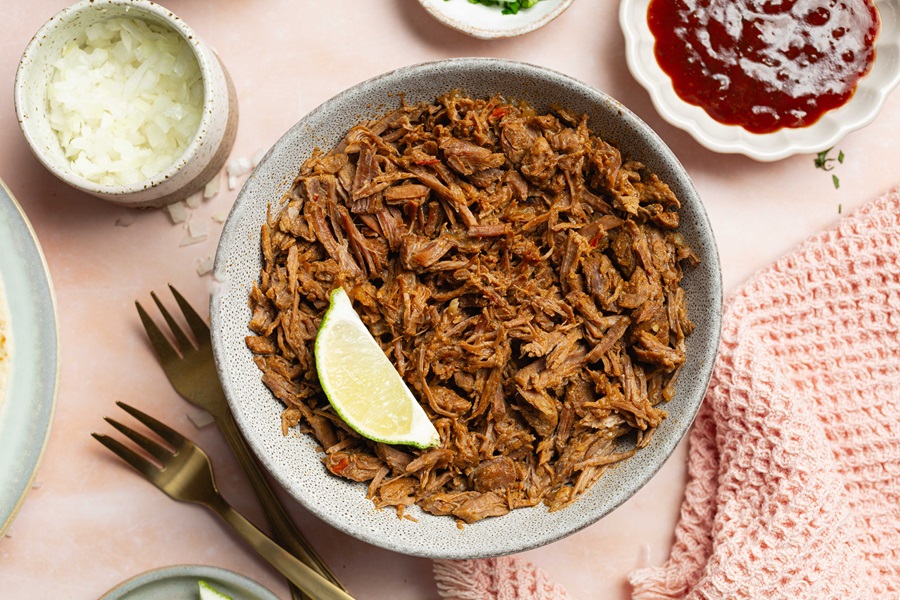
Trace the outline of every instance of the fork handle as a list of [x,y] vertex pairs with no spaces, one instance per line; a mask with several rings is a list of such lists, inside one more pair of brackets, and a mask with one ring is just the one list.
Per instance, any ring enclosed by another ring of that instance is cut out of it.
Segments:
[[227,442],[232,449],[239,463],[247,476],[254,491],[272,528],[275,539],[289,551],[326,579],[342,590],[347,591],[331,570],[314,549],[298,531],[263,474],[239,430],[231,412],[227,410],[216,416],[217,423]]
[[320,575],[271,539],[227,503],[221,495],[217,494],[208,502],[201,502],[214,511],[233,528],[236,533],[249,544],[260,556],[266,560],[291,582],[309,596],[318,600],[354,600],[348,593]]

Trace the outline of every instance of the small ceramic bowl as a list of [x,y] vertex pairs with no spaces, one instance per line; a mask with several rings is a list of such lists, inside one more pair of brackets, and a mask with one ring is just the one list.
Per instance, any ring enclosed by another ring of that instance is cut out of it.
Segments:
[[[121,206],[134,207],[159,207],[184,199],[202,188],[221,168],[229,155],[237,130],[238,111],[236,94],[229,76],[215,53],[178,17],[166,8],[147,0],[83,0],[62,10],[42,26],[25,49],[16,74],[14,95],[17,118],[30,149],[45,167],[61,180],[82,191]],[[203,82],[204,97],[201,120],[196,134],[181,156],[165,169],[148,179],[128,185],[101,185],[88,180],[73,170],[49,121],[47,91],[55,62],[84,29],[98,22],[121,17],[140,18],[178,33],[188,42],[198,62]]]
[[[405,67],[358,84],[322,104],[285,133],[262,160],[242,188],[223,229],[215,260],[216,287],[210,303],[211,335],[218,373],[236,421],[256,455],[292,497],[332,526],[369,543],[397,552],[434,558],[464,559],[510,554],[552,542],[597,521],[633,495],[656,473],[687,431],[702,401],[712,370],[719,339],[722,307],[721,271],[713,233],[701,201],[685,169],[661,139],[625,106],[598,90],[558,72],[518,62],[485,58],[460,58]],[[259,235],[270,205],[277,202],[289,189],[304,161],[317,149],[330,150],[362,119],[377,118],[404,100],[409,103],[431,100],[456,88],[481,99],[501,95],[526,102],[540,111],[559,104],[578,114],[587,114],[591,128],[625,155],[643,163],[671,187],[681,202],[679,231],[700,258],[700,265],[687,271],[682,282],[696,328],[687,341],[687,360],[676,385],[676,397],[666,407],[669,417],[654,435],[652,444],[611,470],[579,500],[565,509],[550,513],[545,505],[519,509],[501,517],[485,519],[459,530],[455,519],[430,515],[416,506],[406,510],[417,522],[399,518],[393,509],[377,510],[366,496],[366,485],[335,477],[325,470],[313,436],[281,433],[283,405],[265,385],[245,341],[251,316],[248,297],[259,278],[263,260]]]
[[900,83],[900,0],[875,0],[883,23],[876,44],[876,57],[871,71],[861,79],[853,96],[845,105],[826,113],[815,123],[803,128],[784,128],[768,134],[757,134],[735,125],[725,125],[711,118],[703,108],[687,103],[678,96],[669,77],[658,64],[654,52],[655,39],[649,27],[647,13],[650,0],[621,0],[619,14],[620,25],[625,36],[627,64],[634,78],[647,90],[658,113],[671,124],[691,134],[702,146],[719,153],[739,153],[760,161],[776,161],[799,153],[817,153],[835,145],[844,136],[871,123],[876,117],[891,91]]
[[521,10],[515,14],[503,14],[500,7],[473,4],[466,0],[418,0],[424,9],[433,17],[447,26],[477,38],[484,39],[506,38],[521,35],[542,27],[560,15],[572,4],[573,0],[541,0],[531,8]]

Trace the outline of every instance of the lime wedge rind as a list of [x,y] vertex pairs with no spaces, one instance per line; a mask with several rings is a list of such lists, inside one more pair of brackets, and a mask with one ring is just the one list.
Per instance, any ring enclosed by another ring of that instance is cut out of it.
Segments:
[[389,444],[403,444],[424,448],[440,445],[440,437],[427,415],[358,315],[345,291],[340,287],[331,292],[330,305],[323,318],[315,342],[315,361],[320,384],[335,411],[353,429],[366,438]]
[[198,580],[198,586],[199,600],[232,600],[231,597],[217,590],[212,586],[203,580]]

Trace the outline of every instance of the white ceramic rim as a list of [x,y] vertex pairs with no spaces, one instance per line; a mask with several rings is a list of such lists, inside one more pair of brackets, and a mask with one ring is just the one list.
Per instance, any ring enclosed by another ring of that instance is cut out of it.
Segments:
[[[448,27],[477,38],[487,40],[514,37],[536,30],[551,22],[560,15],[572,4],[573,0],[543,0],[529,9],[520,10],[516,15],[500,15],[500,8],[471,4],[466,0],[418,0],[422,7],[434,18]],[[453,3],[464,3],[466,11],[455,11]],[[485,26],[486,18],[489,22],[498,24],[498,27]]]
[[669,123],[691,134],[699,144],[715,152],[743,154],[760,161],[776,161],[799,153],[817,153],[833,146],[848,133],[866,126],[875,119],[892,90],[900,83],[900,0],[875,0],[881,19],[881,30],[876,41],[876,58],[871,72],[861,79],[854,95],[843,107],[828,112],[812,125],[801,129],[784,129],[768,134],[754,134],[738,126],[725,125],[714,120],[701,108],[683,101],[675,92],[669,77],[659,66],[654,54],[655,41],[646,18],[649,0],[621,0],[619,10],[620,25],[626,41],[626,60],[632,75],[650,94],[655,109]]
[[[149,0],[83,0],[61,10],[42,26],[27,45],[17,69],[15,80],[15,105],[17,117],[26,140],[41,163],[55,175],[70,185],[93,195],[113,196],[133,194],[159,185],[173,177],[185,162],[185,158],[195,155],[200,149],[204,131],[209,130],[213,121],[211,80],[214,67],[210,57],[199,51],[199,38],[188,25],[171,11]],[[137,9],[136,17],[143,18],[147,14],[154,14],[185,39],[198,62],[203,80],[204,98],[201,119],[193,138],[181,155],[175,158],[167,168],[148,179],[121,186],[114,186],[95,183],[67,169],[61,169],[53,162],[45,157],[36,140],[32,138],[29,128],[24,126],[25,117],[23,113],[28,86],[27,74],[43,38],[53,34],[54,29],[83,12],[99,9],[108,6],[120,6]]]

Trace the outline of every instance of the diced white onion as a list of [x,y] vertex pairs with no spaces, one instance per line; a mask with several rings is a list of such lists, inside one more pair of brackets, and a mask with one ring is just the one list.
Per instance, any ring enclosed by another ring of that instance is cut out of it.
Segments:
[[195,135],[202,116],[203,86],[199,65],[187,42],[173,30],[139,19],[114,18],[92,24],[81,33],[54,64],[54,70],[48,86],[48,114],[50,125],[56,132],[65,155],[74,170],[90,181],[106,185],[127,185],[148,179],[170,166],[185,150]]
[[243,157],[235,158],[229,160],[226,166],[226,172],[229,177],[240,177],[248,173],[252,170],[252,164],[249,158]]
[[208,230],[207,226],[205,222],[197,221],[190,218],[187,223],[190,237],[195,238],[205,239],[208,234]]
[[178,201],[165,206],[174,225],[175,224],[183,223],[186,221],[188,214],[185,205],[182,201]]
[[218,193],[220,189],[220,174],[216,172],[216,175],[206,184],[204,188],[203,195],[204,199],[209,199],[215,197]]
[[209,256],[206,256],[198,262],[197,267],[197,271],[198,275],[202,276],[212,272],[214,264],[213,258]]
[[188,208],[192,209],[196,209],[200,206],[203,196],[203,192],[201,191],[193,194],[185,199],[185,203]]

